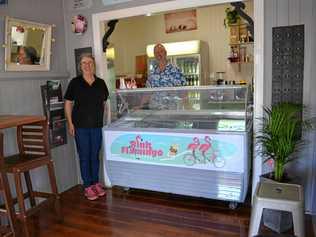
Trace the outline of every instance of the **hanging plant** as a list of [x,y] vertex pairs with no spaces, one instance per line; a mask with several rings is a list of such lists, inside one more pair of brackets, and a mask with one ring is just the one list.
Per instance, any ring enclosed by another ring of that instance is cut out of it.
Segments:
[[224,20],[224,26],[226,27],[232,24],[236,24],[240,19],[240,17],[237,11],[238,10],[233,9],[233,10],[230,8],[226,8],[225,12],[226,14],[226,18]]

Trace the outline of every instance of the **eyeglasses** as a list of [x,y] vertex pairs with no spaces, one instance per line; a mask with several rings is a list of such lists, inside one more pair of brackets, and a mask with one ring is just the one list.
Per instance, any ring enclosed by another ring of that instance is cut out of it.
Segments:
[[89,62],[81,62],[82,65],[93,65],[95,63],[91,61]]

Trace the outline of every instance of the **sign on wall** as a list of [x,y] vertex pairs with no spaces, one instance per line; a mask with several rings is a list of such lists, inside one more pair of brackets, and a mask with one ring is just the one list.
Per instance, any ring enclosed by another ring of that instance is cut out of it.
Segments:
[[165,14],[164,16],[165,20],[165,25],[166,33],[170,33],[177,32],[195,30],[197,29],[197,27],[196,10],[189,10],[191,11],[178,12]]
[[72,23],[71,21],[72,27],[72,32],[78,35],[81,35],[85,33],[87,29],[88,25],[88,24],[87,20],[85,16],[78,14],[80,15],[73,16],[72,19]]
[[86,9],[90,8],[92,4],[92,0],[73,0],[73,9],[75,10],[79,10]]
[[92,47],[86,47],[84,48],[80,48],[74,49],[75,60],[76,68],[76,74],[78,77],[81,73],[79,69],[80,57],[83,54],[92,54]]

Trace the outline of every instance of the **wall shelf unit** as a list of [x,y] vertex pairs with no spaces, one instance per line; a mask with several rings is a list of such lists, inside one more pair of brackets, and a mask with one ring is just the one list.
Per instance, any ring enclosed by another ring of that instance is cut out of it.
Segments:
[[252,64],[253,62],[253,37],[248,30],[247,25],[248,24],[243,23],[240,23],[236,24],[230,24],[229,27],[229,39],[230,55],[228,58],[231,64],[238,64],[239,68],[238,66],[239,71],[241,71],[241,64]]

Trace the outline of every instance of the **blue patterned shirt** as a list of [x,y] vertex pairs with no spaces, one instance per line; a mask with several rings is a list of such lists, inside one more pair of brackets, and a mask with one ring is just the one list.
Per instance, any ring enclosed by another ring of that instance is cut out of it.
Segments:
[[[153,70],[152,70],[146,83],[146,87],[167,87],[182,86],[186,84],[186,80],[181,71],[170,63],[166,65],[165,70],[161,71],[157,65],[155,65]],[[176,92],[153,92],[149,104],[149,109],[160,110],[171,110],[176,109],[179,103],[180,98],[178,96]]]
[[167,87],[182,86],[186,84],[186,80],[179,68],[176,67],[169,63],[170,64],[167,64],[164,70],[160,72],[159,66],[155,65],[153,70],[152,70],[146,83],[146,87]]

